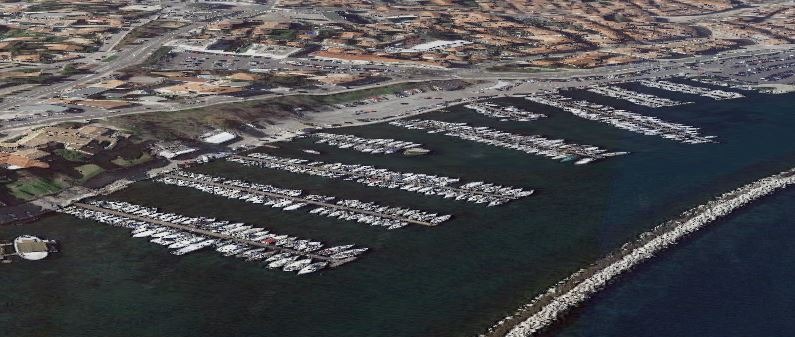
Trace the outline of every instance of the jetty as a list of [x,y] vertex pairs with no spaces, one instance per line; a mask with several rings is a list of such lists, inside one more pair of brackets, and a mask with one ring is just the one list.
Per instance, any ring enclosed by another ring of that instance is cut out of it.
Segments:
[[699,128],[692,126],[666,121],[655,117],[644,115],[583,100],[575,100],[557,93],[547,93],[545,94],[529,95],[524,98],[530,101],[555,107],[581,118],[605,123],[621,129],[649,136],[656,136],[688,144],[714,143],[713,136],[702,136],[699,132]]
[[526,337],[536,335],[555,323],[559,318],[574,308],[582,304],[617,277],[669,247],[673,246],[685,237],[713,222],[758,199],[795,184],[795,168],[758,180],[721,195],[710,201],[686,211],[676,218],[659,225],[640,235],[638,239],[624,245],[619,249],[587,267],[576,272],[558,283],[494,325],[480,337]]
[[152,217],[138,215],[122,211],[80,202],[71,205],[74,207],[125,218],[166,227],[185,232],[196,234],[205,237],[218,239],[224,241],[236,242],[244,245],[262,248],[279,253],[288,253],[293,255],[304,256],[317,260],[329,263],[329,267],[336,267],[354,261],[358,257],[351,257],[343,259],[335,259],[329,256],[322,255],[298,250],[260,241],[249,240],[235,236],[181,224]]
[[11,256],[16,255],[16,253],[11,242],[1,241],[0,242],[0,263],[1,263],[5,264],[13,262],[10,260]]
[[217,177],[213,177],[199,174],[182,172],[172,172],[162,176],[158,181],[168,184],[182,186],[176,182],[186,182],[196,184],[193,186],[198,186],[211,187],[214,194],[225,195],[234,195],[241,196],[241,192],[246,194],[262,196],[272,198],[279,200],[289,200],[295,203],[301,203],[325,208],[329,209],[369,215],[379,218],[383,218],[417,225],[428,226],[436,226],[440,222],[435,222],[420,220],[412,217],[400,216],[383,212],[353,207],[342,204],[336,204],[301,195],[297,196],[282,193],[266,191],[264,188],[256,188],[259,184],[245,183],[244,184],[252,187],[246,187],[238,186],[242,182],[232,181]]
[[615,86],[607,86],[603,87],[595,87],[588,89],[588,91],[614,98],[625,100],[631,103],[652,108],[667,107],[686,104],[690,104],[693,102],[681,102],[648,94],[636,92]]
[[645,86],[658,89],[689,94],[698,95],[711,98],[715,100],[720,100],[741,98],[746,97],[742,94],[737,92],[733,92],[690,85],[661,80],[657,81],[645,80],[641,80],[639,83]]
[[576,165],[580,165],[607,158],[627,154],[627,152],[608,152],[604,149],[591,145],[568,143],[563,139],[552,139],[537,135],[522,135],[505,132],[486,127],[474,127],[464,123],[454,123],[436,120],[411,119],[409,120],[399,120],[390,122],[390,125],[401,127],[412,130],[424,130],[430,134],[440,134],[465,140],[519,151],[529,154],[541,156],[555,160],[567,161],[574,160]]
[[482,204],[485,203],[489,206],[495,206],[532,195],[534,191],[482,182],[471,182],[456,186],[450,185],[460,181],[456,178],[424,174],[397,172],[364,165],[335,163],[331,164],[318,161],[279,157],[263,153],[252,153],[247,156],[231,155],[225,160],[249,166],[263,167],[291,172],[352,181],[374,187],[400,189],[427,195],[435,195]]

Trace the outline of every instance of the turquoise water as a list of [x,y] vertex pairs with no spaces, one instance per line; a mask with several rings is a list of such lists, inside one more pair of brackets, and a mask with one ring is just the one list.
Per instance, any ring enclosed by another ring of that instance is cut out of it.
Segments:
[[[208,251],[176,258],[161,246],[130,238],[127,231],[56,214],[31,225],[0,228],[0,238],[28,232],[62,240],[64,252],[54,259],[37,263],[19,261],[4,268],[1,275],[0,326],[16,336],[410,336],[473,336],[547,287],[658,223],[719,193],[795,165],[795,117],[790,109],[795,96],[759,96],[727,102],[708,102],[653,111],[638,109],[671,120],[704,127],[704,133],[719,136],[720,144],[684,145],[653,137],[641,136],[514,99],[505,100],[550,114],[549,118],[530,123],[498,122],[461,109],[423,117],[466,122],[524,134],[539,133],[615,150],[632,151],[630,155],[583,166],[560,163],[523,153],[385,125],[335,130],[362,136],[392,137],[422,143],[434,151],[431,156],[407,158],[369,155],[299,140],[262,151],[288,156],[349,163],[364,163],[401,171],[431,173],[537,189],[537,195],[493,209],[401,191],[376,189],[353,183],[217,162],[198,167],[198,171],[327,194],[455,214],[455,219],[433,228],[411,227],[392,232],[300,212],[290,213],[145,181],[110,197],[190,215],[202,215],[263,225],[276,231],[333,243],[356,243],[373,249],[357,262],[304,277],[273,271]],[[308,147],[324,153],[316,156],[300,151]]]

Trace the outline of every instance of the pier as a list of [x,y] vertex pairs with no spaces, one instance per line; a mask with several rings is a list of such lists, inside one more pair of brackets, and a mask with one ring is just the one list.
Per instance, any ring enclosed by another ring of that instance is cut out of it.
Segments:
[[639,83],[645,86],[658,89],[689,94],[698,95],[711,98],[715,100],[733,99],[745,97],[740,93],[694,86],[662,80],[657,81],[645,80],[641,80]]
[[270,192],[249,188],[245,188],[227,184],[223,184],[211,181],[203,180],[192,178],[183,175],[169,174],[162,175],[163,177],[188,181],[200,184],[203,184],[219,188],[235,190],[252,194],[269,197],[283,199],[287,199],[295,202],[299,202],[327,208],[365,214],[409,223],[418,225],[429,226],[436,226],[437,224],[425,221],[421,221],[405,217],[397,216],[379,212],[372,211],[309,199],[299,196],[292,196],[284,194]]
[[[245,164],[245,162],[254,162],[265,165],[274,165],[273,168],[290,171],[294,170],[284,168],[287,166],[300,169],[304,172],[311,171],[306,174],[321,175],[310,172],[313,171],[330,173],[339,177],[348,177],[360,179],[384,180],[376,175],[369,175],[366,173],[367,169],[375,170],[376,168],[367,166],[355,165],[346,165],[349,166],[356,166],[357,169],[364,169],[365,173],[359,173],[353,170],[344,170],[315,165],[310,165],[297,162],[288,158],[279,158],[262,154],[268,158],[260,158],[252,156],[230,155],[227,160],[232,159],[232,161]],[[422,187],[429,187],[435,189],[441,190],[441,193],[450,192],[466,195],[474,195],[495,200],[508,200],[517,199],[521,196],[499,194],[481,190],[455,187],[440,183],[436,184],[426,184]],[[387,175],[405,175],[404,173],[389,171],[380,171],[376,174]],[[444,181],[456,181],[456,179],[445,177],[434,177]],[[418,184],[414,181],[408,183],[396,181],[389,181],[391,182],[409,185]],[[524,196],[532,194],[532,190],[526,192]]]
[[678,123],[670,122],[654,117],[602,105],[582,100],[574,100],[556,93],[547,94],[526,96],[527,100],[561,109],[583,119],[591,120],[609,124],[617,128],[649,136],[657,136],[688,144],[714,143],[713,136],[701,136],[698,128]]
[[11,256],[16,255],[16,253],[12,243],[8,242],[0,241],[0,263],[6,263],[4,264],[10,263],[12,262],[10,258]]
[[564,161],[575,160],[576,165],[586,164],[593,161],[625,154],[627,152],[609,152],[596,146],[571,143],[567,143],[562,139],[550,139],[537,134],[528,136],[504,132],[486,127],[475,127],[462,123],[453,123],[435,120],[410,119],[412,120],[396,120],[388,124],[412,130],[424,130],[428,133],[437,133],[461,139],[519,151],[529,154],[543,156],[551,159]]
[[342,149],[351,149],[359,152],[373,154],[389,154],[400,153],[401,151],[420,147],[422,144],[388,138],[365,138],[352,135],[336,134],[319,132],[310,134],[309,137],[319,139],[315,142],[318,144],[324,144]]
[[588,91],[606,96],[624,100],[635,104],[652,108],[668,107],[693,103],[691,102],[681,102],[648,94],[641,93],[614,86],[607,86],[605,87],[596,87],[588,89]]
[[491,103],[470,103],[463,106],[487,117],[498,118],[502,121],[512,121],[527,122],[548,117],[548,116],[544,114],[531,112],[512,106],[502,106]]
[[131,214],[124,212],[92,205],[80,202],[72,204],[72,206],[89,210],[113,215],[130,219],[159,225],[212,238],[228,241],[232,241],[243,244],[261,248],[264,248],[281,253],[290,253],[296,255],[304,256],[321,261],[328,262],[330,267],[336,267],[352,261],[356,260],[356,256],[344,259],[334,259],[328,256],[321,255],[265,243],[238,238],[233,236],[192,227],[152,218]]

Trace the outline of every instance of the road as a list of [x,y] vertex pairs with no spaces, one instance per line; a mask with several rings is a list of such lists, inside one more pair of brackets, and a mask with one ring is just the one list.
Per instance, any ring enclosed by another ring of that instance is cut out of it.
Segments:
[[69,81],[46,86],[42,86],[28,91],[4,98],[3,102],[0,102],[0,111],[8,110],[16,105],[38,103],[45,99],[59,96],[62,93],[81,85],[104,78],[117,71],[143,62],[164,44],[194,29],[205,26],[208,21],[226,18],[245,18],[259,15],[271,9],[273,4],[258,6],[243,10],[227,10],[207,20],[193,23],[149,40],[140,45],[131,46],[117,52],[118,57],[95,68],[93,74],[82,75]]
[[[619,81],[632,81],[657,77],[674,76],[700,75],[706,71],[698,68],[692,69],[685,65],[703,62],[723,62],[751,56],[757,57],[783,50],[791,50],[795,45],[783,45],[763,48],[758,47],[724,53],[712,56],[709,55],[639,64],[612,66],[594,69],[555,71],[540,73],[505,73],[483,72],[477,69],[460,69],[448,72],[446,76],[437,75],[395,80],[349,89],[332,90],[320,92],[258,95],[244,98],[227,96],[211,96],[202,101],[196,101],[192,103],[175,105],[162,104],[156,108],[148,106],[122,110],[110,111],[97,109],[88,110],[84,113],[41,117],[34,120],[3,124],[0,130],[9,135],[19,134],[32,127],[68,121],[79,121],[116,116],[124,116],[154,112],[166,112],[208,107],[229,103],[264,100],[280,97],[305,95],[314,96],[328,95],[375,88],[397,84],[422,82],[445,79],[457,79],[473,81],[486,81],[482,84],[455,91],[431,92],[415,96],[351,108],[335,109],[312,117],[317,124],[332,124],[356,120],[356,112],[362,110],[371,110],[376,112],[361,117],[376,119],[405,116],[429,111],[456,102],[498,96],[522,95],[568,87],[585,87]],[[519,85],[505,89],[493,88],[500,81],[520,81]]]

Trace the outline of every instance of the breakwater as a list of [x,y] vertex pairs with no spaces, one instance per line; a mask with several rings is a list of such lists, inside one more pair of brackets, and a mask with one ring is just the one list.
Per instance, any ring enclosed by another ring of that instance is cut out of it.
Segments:
[[531,336],[550,326],[568,311],[581,304],[608,284],[611,280],[676,243],[684,237],[752,202],[795,183],[795,168],[753,182],[721,195],[710,201],[682,213],[679,217],[659,225],[651,230],[640,235],[637,240],[626,244],[616,251],[610,254],[588,267],[578,271],[558,283],[491,327],[483,336],[496,336],[519,337]]

